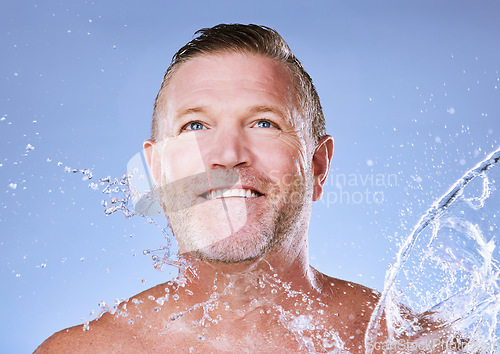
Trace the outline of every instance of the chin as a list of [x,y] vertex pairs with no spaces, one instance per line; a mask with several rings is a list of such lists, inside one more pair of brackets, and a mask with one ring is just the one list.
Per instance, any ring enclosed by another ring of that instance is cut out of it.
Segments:
[[187,252],[190,252],[200,259],[228,263],[232,263],[255,260],[263,256],[279,242],[279,236],[271,229],[261,224],[252,226],[247,224],[241,229],[236,232],[214,242],[206,242],[207,238],[215,239],[217,237],[209,237],[206,229],[203,238],[197,238],[195,233],[188,233],[190,237],[189,243],[190,247],[184,248]]
[[234,235],[203,248],[197,249],[194,253],[198,259],[227,263],[235,263],[247,261],[252,261],[260,258],[266,254],[272,247],[272,243],[271,240],[262,238],[254,239],[238,240],[238,236]]

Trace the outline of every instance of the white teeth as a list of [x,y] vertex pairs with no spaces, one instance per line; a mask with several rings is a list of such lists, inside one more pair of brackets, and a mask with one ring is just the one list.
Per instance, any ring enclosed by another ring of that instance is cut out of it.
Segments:
[[215,199],[225,197],[240,197],[247,198],[258,197],[257,193],[253,192],[252,190],[246,189],[227,189],[219,190],[221,189],[217,190],[212,190],[211,192],[207,193],[206,198],[209,199]]

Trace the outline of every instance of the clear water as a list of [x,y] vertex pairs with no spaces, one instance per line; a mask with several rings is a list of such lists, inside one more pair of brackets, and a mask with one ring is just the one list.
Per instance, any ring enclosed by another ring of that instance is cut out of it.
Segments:
[[[377,333],[386,323],[392,344],[403,343],[408,345],[423,346],[436,344],[439,352],[456,349],[468,353],[498,351],[500,332],[498,325],[500,305],[500,255],[499,248],[500,192],[497,188],[500,177],[500,168],[496,165],[500,159],[500,148],[458,180],[449,191],[426,212],[401,246],[394,265],[387,271],[382,298],[373,314],[365,340],[367,353],[373,352],[369,348],[376,348]],[[457,343],[447,339],[459,337],[465,339],[459,348]],[[427,333],[428,323],[434,324],[436,328],[433,335]],[[411,316],[405,315],[403,308],[410,309]]]
[[[495,352],[500,333],[498,326],[500,306],[500,261],[498,222],[500,218],[500,196],[496,186],[500,178],[500,168],[495,166],[500,159],[500,148],[459,179],[445,195],[441,198],[425,213],[401,246],[394,265],[387,271],[382,297],[373,314],[365,338],[366,353],[371,353],[374,348],[386,347],[389,352],[401,352],[429,349],[431,345],[437,345],[438,351],[458,349],[462,352]],[[99,190],[106,196],[102,203],[106,216],[120,211],[125,218],[140,216],[159,229],[164,234],[165,244],[155,249],[147,249],[142,252],[152,257],[154,267],[162,271],[167,265],[179,268],[179,276],[173,280],[182,286],[184,269],[189,265],[176,258],[172,243],[172,235],[168,226],[162,227],[154,218],[162,212],[156,202],[155,192],[139,159],[129,167],[129,172],[120,178],[114,179],[107,177],[94,182],[91,171],[65,168],[67,173],[81,173],[88,182],[91,189]],[[277,277],[263,277],[261,285],[297,298],[297,305],[304,304],[303,313],[298,314],[274,305],[274,314],[278,316],[281,324],[291,332],[304,350],[315,351],[320,348],[342,352],[343,344],[336,330],[317,320],[317,314],[310,313],[311,305],[317,301],[304,294],[290,290],[289,284],[282,283]],[[220,296],[225,294],[231,287],[231,283],[224,289],[215,290],[208,301],[198,304],[182,313],[172,314],[177,318],[198,308],[204,308],[198,326],[202,327],[208,322],[216,324],[218,319],[209,316]],[[107,311],[115,314],[122,299],[111,306],[101,302],[97,318]],[[377,344],[377,332],[386,325],[390,341]],[[160,307],[167,301],[174,299],[167,293],[164,297],[155,300]],[[466,338],[461,344],[448,340],[451,338]],[[429,323],[433,326],[432,334],[428,333]],[[89,323],[85,322],[84,330],[89,330]]]

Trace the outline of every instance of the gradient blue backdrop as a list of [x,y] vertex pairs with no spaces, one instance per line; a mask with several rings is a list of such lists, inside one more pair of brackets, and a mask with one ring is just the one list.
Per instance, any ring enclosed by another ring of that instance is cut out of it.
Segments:
[[[96,177],[124,175],[128,160],[141,149],[142,141],[148,138],[153,101],[172,55],[200,28],[223,22],[257,23],[273,27],[283,35],[311,75],[322,100],[328,131],[335,138],[335,155],[323,202],[315,203],[310,230],[310,262],[323,273],[382,289],[385,271],[394,258],[398,240],[408,232],[419,217],[462,174],[498,146],[500,99],[500,6],[495,1],[289,1],[175,1],[1,1],[0,6],[0,265],[1,297],[0,352],[30,352],[54,331],[86,321],[101,299],[109,304],[169,279],[172,273],[153,270],[150,257],[142,255],[142,250],[162,245],[162,233],[139,218],[127,220],[120,215],[104,216],[100,201],[105,196],[89,187],[80,174],[64,173],[64,167],[91,169]],[[373,202],[375,192],[380,203]]]

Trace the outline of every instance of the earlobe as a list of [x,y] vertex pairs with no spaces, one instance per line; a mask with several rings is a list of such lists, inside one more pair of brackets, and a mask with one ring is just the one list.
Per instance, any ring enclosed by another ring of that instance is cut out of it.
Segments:
[[313,201],[317,201],[321,199],[323,191],[323,187],[327,179],[331,161],[333,156],[334,146],[334,142],[333,137],[327,135],[322,138],[319,142],[315,150],[312,163],[313,167],[314,180]]
[[151,175],[156,185],[159,178],[159,167],[160,169],[158,155],[155,141],[149,139],[143,142],[143,153]]

